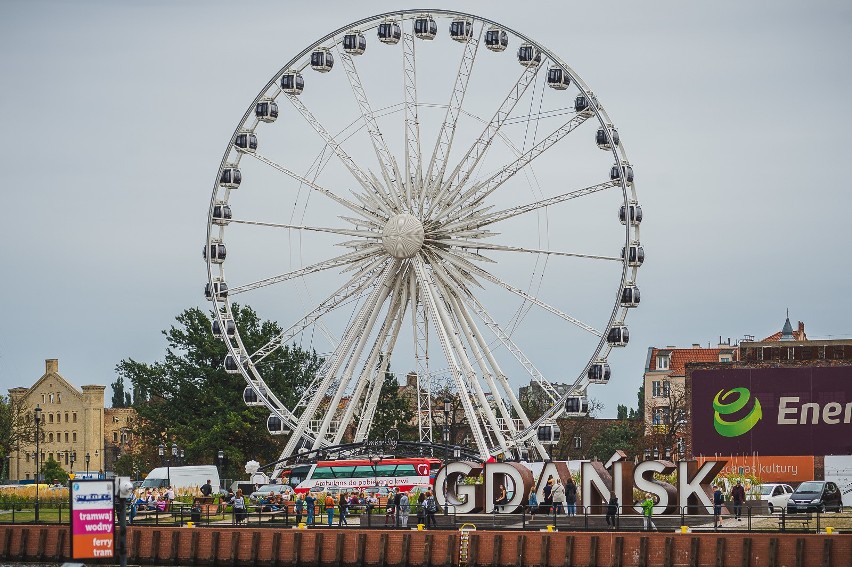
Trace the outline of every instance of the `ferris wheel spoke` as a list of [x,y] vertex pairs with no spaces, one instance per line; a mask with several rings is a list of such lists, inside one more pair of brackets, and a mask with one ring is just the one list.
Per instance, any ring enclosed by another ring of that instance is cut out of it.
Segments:
[[485,270],[469,262],[458,257],[453,257],[453,254],[438,249],[434,249],[435,253],[443,259],[456,264],[476,275],[517,295],[553,314],[598,337],[603,337],[602,332],[535,297],[493,275]]
[[233,224],[241,224],[266,227],[279,228],[294,230],[320,232],[349,236],[378,239],[381,239],[381,234],[377,232],[342,229],[326,227],[317,227],[302,225],[296,225],[280,223],[271,223],[267,222],[238,219],[233,219],[229,222]]
[[[341,444],[344,433],[352,421],[357,407],[366,411],[366,404],[359,403],[366,391],[369,401],[370,392],[368,388],[374,371],[381,355],[381,347],[386,343],[388,336],[396,321],[402,319],[403,315],[400,311],[404,312],[407,292],[405,286],[398,285],[394,291],[392,299],[384,320],[365,363],[357,380],[356,385],[350,399],[350,403],[346,405],[338,431],[333,441],[334,445]],[[399,276],[398,283],[408,278],[407,273]],[[388,353],[385,358],[390,358]]]
[[488,124],[478,138],[467,151],[452,172],[444,182],[434,200],[433,207],[442,208],[448,204],[444,198],[454,186],[458,192],[465,184],[499,132],[504,123],[540,70],[544,65],[525,67]]
[[479,228],[518,216],[541,208],[550,206],[573,199],[593,194],[611,188],[621,186],[619,180],[604,182],[524,205],[491,213],[475,216],[469,219],[463,218],[444,226],[444,230],[456,232]]
[[461,193],[459,197],[447,211],[447,220],[451,221],[465,214],[469,208],[474,207],[517,173],[588,119],[586,115],[577,115],[543,139],[511,163],[505,166],[485,180],[475,184],[467,190]]
[[463,249],[486,250],[509,252],[516,252],[547,255],[571,257],[611,261],[622,263],[623,259],[619,257],[597,255],[560,251],[526,248],[501,245],[484,242],[459,240],[453,239],[448,241],[440,241],[444,243],[449,243],[456,247]]
[[235,295],[263,287],[283,282],[295,278],[327,270],[346,265],[352,264],[370,257],[381,249],[381,245],[375,244],[372,248],[360,251],[350,252],[334,258],[313,264],[303,268],[231,288],[228,295]]
[[[411,271],[408,284],[411,309],[411,320],[412,324],[415,367],[417,374],[417,401],[419,442],[433,442],[432,431],[432,392],[429,369],[429,343],[428,320],[424,303],[418,289],[416,275]],[[420,381],[426,382],[427,388],[421,387]]]
[[325,141],[328,146],[363,188],[373,199],[377,208],[381,209],[384,214],[391,216],[392,212],[387,202],[388,196],[383,193],[380,187],[374,185],[368,176],[361,169],[322,124],[318,121],[297,96],[288,94],[287,97],[303,117]]
[[369,265],[354,275],[343,285],[330,295],[314,309],[281,333],[255,351],[250,357],[255,364],[279,348],[284,346],[287,342],[323,316],[360,294],[370,283],[374,283],[379,272],[388,259],[379,258]]
[[383,223],[384,219],[380,216],[362,206],[359,206],[327,189],[323,188],[312,181],[275,162],[255,152],[249,155],[292,178],[347,208],[366,217],[370,218],[379,223]]
[[400,180],[399,170],[395,160],[389,150],[376,121],[374,113],[359,75],[353,58],[349,54],[342,50],[338,44],[338,52],[363,119],[367,127],[370,139],[378,160],[388,196],[395,205],[398,212],[402,209],[397,188]]
[[485,26],[481,23],[479,34],[476,40],[472,37],[464,43],[464,47],[456,78],[445,117],[439,132],[424,182],[424,197],[433,198],[441,185],[461,109],[464,99],[483,30]]
[[[414,194],[414,187],[419,187],[422,182],[420,134],[417,102],[416,65],[414,36],[407,31],[403,31],[403,64],[405,129],[405,177],[402,184],[405,188],[406,203],[410,211],[415,211]],[[422,209],[416,209],[422,214]]]

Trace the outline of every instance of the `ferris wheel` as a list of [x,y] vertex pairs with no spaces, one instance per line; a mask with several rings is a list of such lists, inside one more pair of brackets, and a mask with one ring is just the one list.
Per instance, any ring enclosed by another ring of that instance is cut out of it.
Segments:
[[[406,372],[416,406],[419,441],[432,442],[436,395],[449,390],[457,395],[471,431],[470,445],[484,458],[530,451],[546,460],[556,417],[588,412],[588,386],[610,382],[609,353],[630,340],[624,317],[641,299],[635,276],[645,257],[638,235],[642,216],[624,144],[599,99],[568,64],[533,39],[483,17],[444,10],[391,12],[356,21],[322,37],[287,62],[256,95],[234,131],[218,169],[209,208],[204,256],[209,274],[205,293],[214,306],[213,333],[227,343],[226,371],[245,377],[244,402],[270,409],[267,425],[272,434],[290,434],[282,458],[348,441],[367,441],[386,371]],[[264,381],[264,359],[290,343],[323,352],[324,364],[296,402],[287,404]],[[260,349],[247,349],[233,320],[231,302],[253,305],[263,316],[284,323],[282,333]],[[517,390],[521,385],[544,401],[544,412],[530,420]]]

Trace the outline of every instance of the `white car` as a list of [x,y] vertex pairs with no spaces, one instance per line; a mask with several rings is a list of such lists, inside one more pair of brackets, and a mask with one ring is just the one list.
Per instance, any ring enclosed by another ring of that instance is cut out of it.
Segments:
[[773,513],[777,510],[786,510],[787,504],[794,489],[789,484],[780,484],[770,483],[761,485],[759,491],[760,499],[767,501],[769,513]]

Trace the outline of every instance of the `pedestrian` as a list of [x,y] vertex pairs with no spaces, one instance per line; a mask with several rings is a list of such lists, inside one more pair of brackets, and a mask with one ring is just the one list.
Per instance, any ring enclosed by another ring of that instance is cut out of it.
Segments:
[[544,513],[549,515],[553,501],[552,496],[552,492],[554,484],[554,480],[552,475],[549,475],[544,487],[543,491],[544,499]]
[[301,494],[296,497],[294,504],[294,508],[296,520],[297,527],[301,522],[303,514],[304,506],[305,503]]
[[714,527],[719,527],[720,523],[721,523],[722,505],[724,501],[724,497],[720,487],[717,485],[713,485],[713,489],[714,523]]
[[327,515],[327,523],[330,528],[333,524],[335,507],[335,503],[334,499],[330,493],[326,493],[326,496],[324,501],[325,507],[325,511]]
[[213,489],[212,490],[211,480],[208,479],[206,483],[207,484],[202,485],[200,489],[201,493],[204,497],[210,497],[212,493]]
[[498,488],[497,495],[495,503],[495,511],[504,511],[504,507],[508,502],[506,489],[503,484],[500,484]]
[[617,496],[615,492],[613,491],[608,502],[607,509],[606,518],[607,526],[614,530],[616,527],[616,517],[618,513],[619,501]]
[[401,494],[399,506],[400,507],[399,520],[399,526],[404,528],[408,526],[408,522],[410,510],[410,502],[409,497],[407,492],[402,492]]
[[567,483],[565,487],[566,499],[566,514],[570,516],[576,516],[577,487],[573,478],[569,475]]
[[553,506],[553,512],[554,516],[563,512],[566,501],[566,490],[560,479],[557,478],[552,490],[551,495]]
[[316,503],[316,497],[313,492],[309,492],[305,498],[305,506],[307,514],[307,525],[310,526],[314,525],[315,521]]
[[430,525],[433,527],[437,527],[435,515],[437,511],[437,503],[435,495],[431,491],[427,491],[426,495],[427,494],[425,502],[426,517],[426,521],[427,529]]
[[346,515],[348,505],[348,501],[345,493],[341,492],[339,497],[338,504],[339,517],[338,522],[338,526],[348,525]]
[[395,512],[396,508],[394,502],[394,493],[390,492],[386,504],[386,512],[384,524],[385,527],[393,527],[395,524]]
[[247,518],[247,513],[245,501],[242,490],[238,489],[233,502],[233,506],[234,516],[237,524],[239,524]]
[[654,499],[651,493],[646,493],[645,500],[641,504],[643,512],[643,526],[645,531],[649,531],[653,530],[656,531],[656,527],[652,521],[653,509],[655,504]]
[[538,506],[538,501],[537,494],[535,488],[532,488],[529,493],[528,500],[528,509],[531,515],[531,520],[535,516]]
[[418,525],[425,524],[426,514],[425,508],[426,492],[420,492],[417,499],[417,519]]
[[736,484],[731,491],[731,495],[733,502],[734,515],[738,521],[741,521],[741,509],[746,499],[745,491],[740,480],[737,480]]
[[394,527],[399,527],[401,524],[401,512],[402,514],[401,504],[402,492],[399,487],[396,487],[395,492],[394,498],[395,518]]

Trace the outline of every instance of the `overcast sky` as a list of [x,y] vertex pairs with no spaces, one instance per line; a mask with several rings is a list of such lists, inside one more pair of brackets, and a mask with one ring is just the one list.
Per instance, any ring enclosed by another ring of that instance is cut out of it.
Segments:
[[[209,307],[202,294],[207,272],[200,257],[213,178],[230,135],[256,94],[287,60],[325,34],[354,20],[410,5],[388,2],[217,2],[7,1],[0,3],[0,107],[4,218],[0,228],[0,280],[5,316],[0,329],[0,389],[31,385],[44,371],[44,358],[59,358],[61,374],[75,385],[112,383],[117,362],[128,357],[150,362],[163,358],[165,344],[161,333],[181,310],[193,306]],[[636,187],[645,215],[641,235],[647,258],[639,276],[643,304],[630,315],[631,344],[612,354],[613,382],[589,392],[604,404],[603,417],[614,417],[617,404],[635,405],[648,347],[714,343],[751,334],[760,339],[781,329],[788,307],[793,324],[802,319],[810,338],[852,338],[849,217],[852,205],[849,176],[852,86],[852,5],[848,2],[455,2],[444,7],[482,15],[530,36],[563,58],[597,94],[619,131],[636,171]],[[556,323],[541,332],[560,333]],[[394,89],[402,83],[395,71]]]

